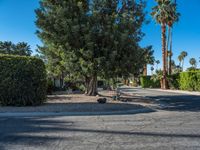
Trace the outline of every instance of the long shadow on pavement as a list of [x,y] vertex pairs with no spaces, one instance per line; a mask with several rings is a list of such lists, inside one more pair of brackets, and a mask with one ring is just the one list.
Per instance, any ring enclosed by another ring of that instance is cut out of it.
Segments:
[[200,96],[186,95],[170,95],[166,96],[166,95],[164,96],[148,96],[153,102],[161,105],[160,109],[172,111],[191,111],[195,112],[200,111]]
[[[104,134],[119,135],[134,137],[137,136],[143,136],[147,138],[151,137],[155,137],[159,138],[161,137],[168,138],[200,138],[200,134],[188,134],[160,132],[149,132],[125,131],[117,130],[85,129],[78,127],[76,129],[76,122],[70,121],[59,120],[53,117],[34,117],[30,118],[6,118],[0,121],[0,146],[1,150],[6,150],[7,146],[13,146],[17,145],[34,147],[43,146],[51,146],[52,143],[58,141],[65,141],[69,142],[80,141],[84,140],[84,133]],[[86,137],[89,134],[85,134]]]
[[[151,90],[138,88],[121,88],[120,91],[121,89],[124,93],[124,95],[129,95],[130,96],[126,96],[126,98],[122,98],[122,101],[134,102],[138,101],[139,102],[141,98],[141,102],[148,103],[153,103],[157,105],[158,106],[157,109],[172,111],[190,111],[195,112],[200,111],[200,96],[191,95],[183,94],[173,93],[162,91]],[[133,94],[131,95],[128,94]],[[138,95],[140,96],[135,96]]]

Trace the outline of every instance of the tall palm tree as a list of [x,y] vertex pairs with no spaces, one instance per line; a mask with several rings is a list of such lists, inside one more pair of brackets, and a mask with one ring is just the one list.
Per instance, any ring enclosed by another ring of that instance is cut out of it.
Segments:
[[167,83],[166,74],[167,76],[166,57],[167,52],[166,49],[166,27],[168,24],[169,20],[173,20],[174,16],[173,12],[171,12],[171,10],[174,4],[171,0],[156,0],[157,4],[158,5],[152,8],[152,12],[151,14],[154,19],[155,17],[156,22],[160,24],[161,25],[162,35],[162,53],[163,69],[163,76],[162,80],[163,84],[162,88],[165,89],[167,89]]
[[197,62],[195,58],[191,58],[189,62],[192,66],[192,67],[196,68]]
[[184,70],[184,61],[185,57],[189,56],[187,55],[189,54],[185,51],[182,51],[180,55],[182,56],[182,70]]
[[[183,56],[180,54],[178,57],[179,63],[180,68],[182,66]],[[182,70],[183,70],[183,69],[182,68]]]
[[173,26],[175,22],[178,22],[180,14],[180,13],[177,12],[177,5],[176,0],[175,0],[173,4],[171,5],[170,9],[171,15],[168,19],[167,26],[168,24],[168,38],[167,51],[168,49],[168,44],[169,46],[169,50],[167,54],[169,55],[167,55],[169,58],[169,66],[168,73],[171,74],[172,70],[172,58],[173,54],[172,49],[172,34]]
[[156,70],[158,70],[158,66],[160,63],[160,61],[158,60],[155,61],[156,65]]

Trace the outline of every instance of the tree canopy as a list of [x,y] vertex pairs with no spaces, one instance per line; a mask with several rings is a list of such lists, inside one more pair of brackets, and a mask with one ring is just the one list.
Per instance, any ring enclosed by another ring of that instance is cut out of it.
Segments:
[[64,67],[60,70],[64,70],[70,73],[83,76],[85,78],[88,96],[97,94],[96,87],[97,76],[100,76],[104,78],[114,78],[119,76],[127,78],[131,75],[139,71],[143,66],[146,63],[143,54],[146,51],[138,45],[144,35],[140,29],[145,21],[145,14],[144,10],[145,6],[145,2],[142,0],[135,1],[135,0],[91,0],[93,1],[85,0],[41,0],[40,3],[40,8],[36,10],[37,17],[36,24],[38,27],[37,35],[42,39],[44,46],[39,48],[41,52],[47,57],[49,62],[52,63],[58,57],[62,63],[58,65]]

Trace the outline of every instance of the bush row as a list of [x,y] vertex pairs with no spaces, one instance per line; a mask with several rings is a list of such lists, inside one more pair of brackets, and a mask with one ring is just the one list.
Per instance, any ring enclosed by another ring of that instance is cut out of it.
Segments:
[[[200,71],[190,71],[188,72],[182,72],[178,74],[174,74],[169,76],[167,76],[168,84],[169,88],[172,89],[176,89],[192,91],[200,91]],[[143,76],[140,78],[141,86],[144,88],[160,88],[160,81],[155,81],[150,77],[152,76]]]
[[18,106],[35,105],[39,105],[43,103],[46,98],[46,88],[47,84],[46,79],[46,73],[45,66],[42,60],[39,59],[34,57],[20,56],[4,55],[0,55],[0,104],[5,106],[6,105]]
[[158,80],[154,81],[156,80],[151,79],[151,76],[141,76],[140,79],[141,86],[144,88],[160,88],[160,81]]
[[181,91],[182,90],[196,91],[200,91],[200,71],[192,71],[188,72],[184,72],[180,73],[180,80],[179,82]]

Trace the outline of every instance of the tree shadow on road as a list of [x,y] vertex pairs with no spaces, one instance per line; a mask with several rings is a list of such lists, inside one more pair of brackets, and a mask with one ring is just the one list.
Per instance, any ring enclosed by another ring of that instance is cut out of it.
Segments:
[[149,96],[148,98],[152,100],[152,101],[160,106],[159,109],[173,111],[189,111],[196,112],[200,111],[200,96],[186,95],[169,95],[167,96]]
[[0,132],[1,136],[0,137],[0,146],[1,150],[5,150],[9,149],[8,146],[14,146],[21,145],[21,149],[25,147],[33,147],[35,148],[40,147],[44,145],[51,145],[53,141],[62,140],[74,140],[74,138],[72,137],[61,137],[56,133],[61,133],[67,128],[68,128],[73,125],[73,122],[64,121],[58,120],[54,120],[53,117],[50,120],[49,117],[36,117],[32,118],[12,118],[0,119]]
[[[196,112],[200,111],[200,96],[191,95],[174,93],[164,92],[143,90],[143,88],[141,91],[136,88],[123,88],[121,89],[124,93],[123,96],[121,98],[122,101],[126,102],[136,102],[151,103],[157,105],[156,109],[166,110],[171,111],[187,111]],[[155,96],[150,96],[152,95],[157,95]],[[137,95],[138,93],[139,95],[139,96]],[[129,93],[130,91],[130,95]]]
[[29,147],[40,148],[44,146],[45,147],[54,149],[55,147],[54,143],[59,142],[66,142],[77,144],[84,140],[86,138],[88,138],[88,133],[96,135],[103,134],[107,134],[115,136],[127,136],[131,138],[136,136],[140,137],[142,136],[146,138],[152,138],[150,137],[159,138],[196,138],[200,138],[200,134],[185,134],[179,133],[159,132],[129,131],[118,129],[119,130],[102,129],[98,129],[98,127],[94,127],[97,129],[83,128],[76,124],[78,122],[71,121],[67,121],[62,118],[46,117],[33,117],[31,118],[7,118],[3,120],[0,120],[0,146],[1,150],[5,150],[9,148],[6,146],[14,146]]

